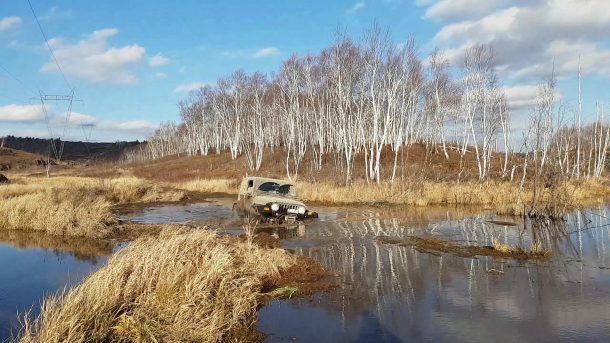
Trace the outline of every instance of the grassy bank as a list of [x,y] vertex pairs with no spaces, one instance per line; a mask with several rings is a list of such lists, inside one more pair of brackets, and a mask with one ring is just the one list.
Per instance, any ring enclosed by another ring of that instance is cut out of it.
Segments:
[[[534,204],[540,209],[546,212],[569,210],[579,207],[595,205],[610,198],[610,179],[589,179],[581,181],[564,181],[554,188],[541,188],[537,194],[529,183],[521,190],[519,183],[513,182],[491,181],[483,183],[471,181],[461,183],[437,181],[407,181],[385,182],[379,184],[360,181],[347,185],[329,182],[296,182],[297,191],[301,200],[312,203],[332,205],[384,204],[418,206],[443,205],[468,206],[478,206],[495,210],[498,214],[520,215]],[[236,194],[239,180],[222,179],[214,180],[199,179],[180,183],[166,183],[179,189],[209,193],[219,193]]]
[[[40,231],[55,235],[79,237],[107,238],[116,235],[118,228],[111,210],[117,206],[132,203],[170,202],[184,199],[187,194],[206,194],[217,193],[236,194],[239,179],[198,179],[176,182],[146,180],[131,176],[121,176],[100,178],[92,177],[60,176],[50,178],[17,176],[12,178],[12,184],[0,186],[0,228],[9,230]],[[481,183],[474,181],[459,183],[436,181],[400,181],[377,184],[359,181],[348,185],[329,182],[295,182],[302,200],[311,203],[334,205],[385,204],[415,206],[444,205],[467,206],[478,206],[493,210],[500,214],[521,215],[535,204],[537,212],[544,214],[560,214],[579,207],[596,205],[610,197],[610,179],[590,179],[582,181],[564,181],[552,188],[542,188],[536,193],[529,183],[521,190],[518,183],[492,181]]]
[[237,194],[239,184],[241,180],[235,179],[214,179],[210,180],[206,179],[198,179],[179,183],[166,183],[175,187],[181,190],[191,191],[209,194],[212,193]]
[[93,274],[78,286],[63,293],[49,297],[43,303],[40,315],[36,318],[25,318],[19,342],[195,342],[217,342],[242,341],[251,338],[257,306],[265,290],[271,292],[284,273],[295,274],[292,270],[298,263],[298,258],[280,249],[264,249],[252,244],[240,241],[233,237],[220,237],[209,231],[167,227],[157,236],[142,237],[114,255],[103,268]]
[[115,220],[111,211],[112,207],[121,204],[141,202],[164,201],[177,201],[184,197],[184,191],[164,189],[150,182],[131,177],[126,177],[109,179],[74,177],[54,177],[50,178],[34,177],[14,177],[11,184],[0,186],[0,228],[10,230],[39,231],[55,235],[82,237],[93,237],[100,238],[112,236]]
[[[519,215],[532,204],[535,194],[533,189],[528,184],[522,191],[517,183],[492,181],[484,183],[472,182],[458,183],[424,181],[420,182],[402,182],[375,184],[369,184],[362,182],[344,186],[335,184],[321,183],[314,184],[298,182],[297,187],[302,200],[327,204],[384,203],[417,206],[440,205],[457,205],[480,206],[492,209],[501,214]],[[571,181],[562,183],[554,189],[543,189],[536,198],[538,207],[553,207],[558,206],[567,209],[596,204],[610,196],[610,180],[597,179],[578,182]]]

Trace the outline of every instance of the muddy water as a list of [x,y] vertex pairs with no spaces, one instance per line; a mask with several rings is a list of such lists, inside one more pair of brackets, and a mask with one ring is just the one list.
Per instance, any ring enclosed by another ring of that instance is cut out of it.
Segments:
[[0,342],[4,342],[18,332],[18,313],[22,314],[27,310],[31,309],[34,316],[38,312],[40,303],[45,295],[58,291],[64,287],[79,283],[86,276],[103,265],[107,257],[111,255],[115,248],[111,243],[92,240],[70,239],[33,233],[16,232],[0,230],[0,271],[2,275],[0,279]]
[[[310,297],[275,301],[259,311],[258,329],[267,335],[267,342],[304,341],[330,342],[466,341],[610,341],[610,219],[610,207],[604,207],[571,214],[564,225],[540,225],[517,218],[501,218],[480,209],[430,208],[403,209],[318,207],[320,218],[305,225],[267,231],[283,240],[283,246],[297,254],[309,256],[319,261],[333,274],[330,279],[339,285],[338,289]],[[100,267],[117,247],[107,242],[74,240],[41,235],[0,231],[0,341],[5,340],[17,325],[17,313],[32,307],[34,312],[45,295],[81,281],[86,275]],[[542,262],[528,262],[480,257],[470,258],[421,251],[416,248],[380,243],[378,236],[406,237],[411,235],[441,238],[464,244],[490,245],[494,241],[529,248],[535,240],[552,253],[552,259]],[[136,213],[121,215],[122,219],[145,223],[191,223],[225,228],[229,234],[239,234],[242,220],[231,211],[232,198],[219,198],[201,204],[151,206]]]
[[[270,231],[284,241],[284,246],[296,253],[316,259],[336,276],[331,277],[339,286],[337,290],[305,298],[275,301],[259,311],[258,329],[267,335],[267,342],[301,341],[332,342],[393,342],[429,340],[438,341],[493,341],[508,342],[531,341],[610,341],[610,207],[602,207],[571,214],[564,225],[541,225],[516,218],[497,217],[483,210],[460,210],[448,208],[434,208],[398,210],[361,208],[317,208],[321,218],[304,226]],[[415,248],[380,243],[378,236],[405,237],[411,235],[442,238],[465,244],[491,245],[494,240],[529,249],[535,241],[552,253],[552,259],[542,262],[528,262],[481,257],[467,258],[446,254],[424,252]],[[189,222],[228,226],[230,233],[239,233],[239,219],[230,212],[231,199],[214,199],[213,203],[145,209],[142,213],[131,215],[130,219],[148,223]]]

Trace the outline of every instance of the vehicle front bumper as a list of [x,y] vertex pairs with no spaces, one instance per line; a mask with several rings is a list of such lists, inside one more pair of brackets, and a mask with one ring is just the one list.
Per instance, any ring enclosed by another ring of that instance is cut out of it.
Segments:
[[266,218],[291,219],[297,220],[301,220],[311,218],[318,218],[317,212],[306,210],[304,214],[290,212],[285,210],[280,209],[279,211],[272,211],[270,204],[267,205],[257,205],[253,206],[256,212],[262,216]]

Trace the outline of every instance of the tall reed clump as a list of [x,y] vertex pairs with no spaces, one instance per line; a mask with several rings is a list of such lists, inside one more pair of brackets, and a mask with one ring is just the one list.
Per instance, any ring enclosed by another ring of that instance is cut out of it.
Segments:
[[160,201],[177,201],[183,197],[183,192],[174,190],[164,190],[149,183],[135,178],[102,179],[69,177],[57,177],[55,178],[17,178],[14,183],[0,187],[0,228],[12,230],[41,231],[56,235],[96,237],[105,237],[111,234],[112,230],[110,226],[114,221],[111,211],[113,205],[135,202]]
[[207,230],[165,227],[159,235],[142,237],[114,255],[103,268],[91,275],[81,284],[72,289],[47,298],[42,305],[41,312],[36,318],[25,317],[21,334],[17,340],[24,343],[35,342],[213,342],[243,341],[243,335],[248,333],[255,319],[258,297],[264,284],[279,279],[281,271],[297,263],[295,257],[280,249],[264,249],[251,244],[241,242],[231,237],[221,237]]

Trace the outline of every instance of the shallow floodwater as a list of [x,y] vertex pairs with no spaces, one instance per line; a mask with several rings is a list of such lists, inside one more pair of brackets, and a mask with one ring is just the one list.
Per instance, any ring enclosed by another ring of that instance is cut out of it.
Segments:
[[159,205],[146,207],[140,212],[118,214],[118,218],[144,224],[168,224],[170,223],[177,224],[198,223],[204,225],[225,224],[230,220],[239,221],[239,217],[232,210],[233,198],[216,198],[212,201],[205,203],[186,204],[174,205]]
[[[567,341],[610,341],[610,221],[610,206],[570,214],[563,226],[526,222],[522,218],[498,217],[483,209],[413,208],[317,207],[320,219],[286,229],[265,229],[283,241],[284,247],[295,253],[316,259],[332,274],[328,279],[338,285],[337,289],[308,297],[274,301],[259,311],[258,329],[265,334],[268,342],[302,341],[329,342],[383,342],[428,341],[472,342]],[[78,242],[42,236],[4,235],[0,232],[0,270],[3,274],[0,290],[0,341],[9,335],[16,322],[16,314],[34,305],[34,312],[44,295],[79,281],[90,272],[98,268],[115,249],[110,243]],[[467,258],[424,251],[416,248],[380,243],[378,236],[406,237],[411,235],[440,238],[466,244],[491,245],[494,240],[529,249],[535,241],[552,253],[551,259],[543,262],[503,260],[486,257]],[[207,203],[151,206],[134,213],[119,215],[121,219],[145,223],[187,223],[215,228],[220,227],[228,234],[241,233],[241,219],[231,210],[232,198],[216,198]]]
[[[339,223],[317,223],[308,227],[304,239],[322,241],[316,248],[296,248],[296,253],[312,257],[339,276],[340,290],[308,299],[299,299],[275,302],[260,311],[258,328],[269,335],[267,341],[274,342],[296,339],[302,341],[384,341],[391,342],[424,340],[476,342],[499,341],[508,342],[531,341],[610,341],[610,269],[608,219],[592,215],[575,214],[569,217],[566,236],[556,236],[556,227],[541,233],[543,245],[553,253],[552,260],[543,263],[494,260],[490,257],[466,258],[451,255],[420,252],[416,248],[381,244],[373,236],[380,235],[403,237],[407,235],[432,236],[475,244],[491,244],[493,239],[529,247],[533,236],[521,226],[502,226],[491,224],[481,217],[427,223],[403,222],[396,225],[392,220],[369,219]],[[609,211],[605,209],[597,213],[607,217]],[[332,237],[328,242],[322,237]]]
[[[610,335],[610,208],[606,207],[573,213],[560,225],[523,222],[523,218],[499,217],[483,210],[444,208],[381,209],[375,208],[319,208],[320,219],[309,223],[304,227],[270,230],[272,234],[282,239],[285,247],[295,253],[316,259],[335,275],[330,278],[340,286],[335,290],[310,297],[275,301],[259,310],[258,329],[267,335],[267,342],[303,341],[330,342],[396,342],[429,340],[454,342],[587,341],[609,342]],[[410,235],[436,237],[466,244],[491,245],[494,240],[529,249],[535,241],[552,253],[551,259],[544,262],[503,260],[486,257],[467,258],[421,251],[415,248],[380,243],[377,236],[405,237]],[[232,203],[229,199],[217,199],[209,204],[164,207],[164,220],[159,220],[159,209],[147,209],[131,218],[144,222],[184,222],[205,223],[208,218],[239,233],[236,218],[229,210]],[[210,217],[211,208],[225,208]]]
[[0,343],[5,341],[16,334],[19,327],[18,316],[31,309],[33,315],[38,313],[40,302],[49,294],[78,283],[91,272],[99,268],[113,251],[114,247],[111,243],[92,240],[69,239],[33,233],[26,233],[0,230],[0,271],[2,275],[0,283]]

